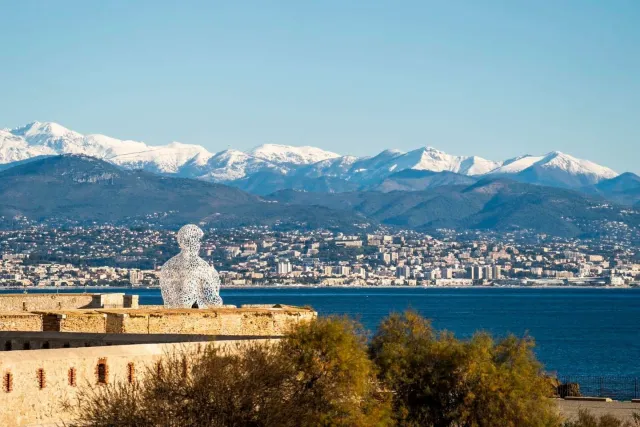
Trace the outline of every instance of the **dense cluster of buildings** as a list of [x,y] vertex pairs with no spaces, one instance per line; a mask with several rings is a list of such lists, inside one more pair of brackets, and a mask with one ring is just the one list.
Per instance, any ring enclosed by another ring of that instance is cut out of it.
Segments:
[[101,267],[81,267],[70,264],[51,263],[29,264],[26,254],[3,254],[0,263],[0,286],[18,286],[27,287],[34,286],[41,287],[98,286],[108,285],[112,286],[147,285],[157,285],[157,270],[143,270],[131,268]]
[[[577,285],[588,286],[635,286],[640,279],[640,263],[634,248],[611,243],[565,240],[543,236],[443,234],[437,237],[411,231],[382,230],[374,234],[346,234],[327,230],[301,231],[277,231],[264,227],[247,227],[227,230],[208,230],[201,251],[202,257],[212,263],[220,273],[224,284],[228,286],[294,285],[331,286],[470,286],[474,285],[527,286]],[[60,229],[39,227],[0,232],[0,286],[79,286],[114,285],[157,286],[157,267],[178,251],[173,231],[97,226]]]

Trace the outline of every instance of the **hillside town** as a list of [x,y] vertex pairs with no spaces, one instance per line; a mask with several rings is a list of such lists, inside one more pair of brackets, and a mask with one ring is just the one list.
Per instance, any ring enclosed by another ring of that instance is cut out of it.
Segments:
[[[380,229],[377,233],[349,234],[327,230],[303,231],[299,230],[279,231],[264,227],[245,227],[234,229],[208,229],[204,239],[200,255],[218,269],[224,286],[424,286],[447,287],[480,286],[640,286],[640,261],[632,243],[622,241],[590,240],[570,240],[524,233],[491,234],[440,230],[437,236],[402,230]],[[51,228],[32,225],[19,230],[0,231],[0,287],[158,286],[159,267],[178,251],[174,231],[145,228],[104,226]]]

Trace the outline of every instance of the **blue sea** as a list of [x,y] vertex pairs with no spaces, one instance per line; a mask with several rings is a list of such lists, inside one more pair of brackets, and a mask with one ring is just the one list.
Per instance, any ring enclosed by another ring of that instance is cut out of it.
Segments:
[[[310,305],[321,315],[337,314],[350,316],[358,320],[370,331],[374,331],[378,323],[391,312],[399,312],[412,308],[431,320],[436,328],[452,331],[459,337],[470,337],[475,331],[484,330],[498,337],[512,333],[520,336],[527,334],[535,338],[537,356],[547,370],[561,375],[640,376],[640,289],[560,289],[486,288],[451,289],[413,288],[262,288],[258,289],[223,289],[221,294],[226,304],[255,304],[278,303],[301,306]],[[90,292],[122,292],[139,294],[141,304],[162,304],[159,289],[101,289]],[[83,292],[83,290],[60,290],[60,292]]]

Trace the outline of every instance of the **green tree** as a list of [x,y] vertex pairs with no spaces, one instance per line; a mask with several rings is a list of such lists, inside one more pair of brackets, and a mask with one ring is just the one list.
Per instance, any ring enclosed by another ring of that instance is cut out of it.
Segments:
[[497,343],[486,333],[479,333],[467,341],[457,340],[450,332],[436,333],[429,322],[414,312],[407,312],[401,315],[395,313],[383,321],[370,344],[371,357],[378,366],[381,380],[393,393],[394,417],[398,424],[404,426],[432,426],[437,427],[464,426],[493,427],[559,426],[560,422],[555,405],[548,397],[551,393],[551,387],[533,353],[534,342],[528,338],[519,339],[511,336]]

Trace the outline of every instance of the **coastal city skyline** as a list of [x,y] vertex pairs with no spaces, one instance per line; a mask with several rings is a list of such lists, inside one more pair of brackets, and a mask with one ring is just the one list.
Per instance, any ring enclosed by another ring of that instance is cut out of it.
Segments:
[[[297,286],[322,287],[414,287],[418,286],[437,287],[501,286],[508,287],[627,287],[640,285],[640,262],[636,259],[633,241],[624,237],[624,226],[610,239],[579,240],[524,233],[458,233],[444,230],[436,237],[418,232],[381,229],[371,233],[345,233],[319,229],[305,232],[271,230],[266,227],[243,227],[239,228],[207,230],[201,251],[202,257],[219,271],[223,287]],[[158,287],[159,267],[177,251],[174,231],[104,226],[80,226],[59,229],[25,225],[14,231],[0,231],[2,259],[0,263],[0,288],[68,288],[90,286],[133,286]]]

